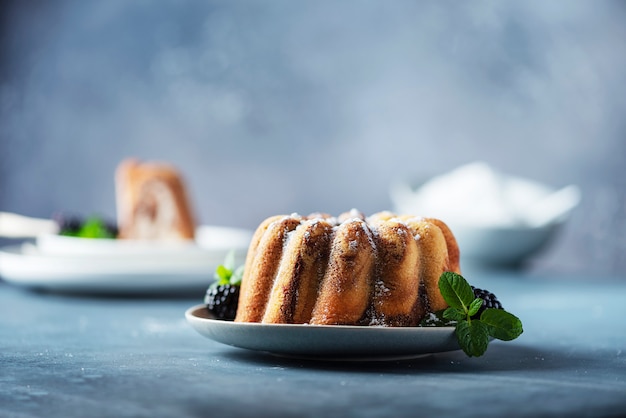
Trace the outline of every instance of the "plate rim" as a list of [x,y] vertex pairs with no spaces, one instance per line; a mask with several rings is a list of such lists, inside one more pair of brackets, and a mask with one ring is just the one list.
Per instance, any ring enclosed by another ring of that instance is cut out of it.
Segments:
[[[41,251],[33,240],[25,240],[0,247],[0,282],[32,289],[70,293],[109,294],[165,294],[179,292],[203,292],[209,286],[214,269],[223,262],[224,258],[233,249],[237,258],[243,263],[247,252],[247,244],[238,246],[228,245],[228,241],[219,247],[220,237],[216,236],[212,247],[195,246],[192,251],[176,251],[169,253],[158,251],[152,254],[146,253],[117,254],[111,253],[94,254],[90,253],[62,254]],[[250,235],[252,230],[211,225],[202,225],[198,228],[234,234],[242,238],[244,233]]]
[[[196,237],[192,240],[168,241],[158,241],[143,239],[122,239],[108,238],[88,239],[48,233],[38,235],[34,240],[33,244],[38,250],[41,255],[76,257],[86,256],[103,257],[163,256],[188,256],[201,257],[208,253],[217,251],[238,250],[247,250],[254,231],[246,228],[222,226],[218,225],[203,224],[196,227]],[[236,244],[230,245],[216,244],[215,235],[222,237],[216,241],[223,241],[225,237],[237,240]]]
[[[243,322],[236,322],[211,318],[206,309],[206,304],[197,304],[186,309],[185,314],[188,323],[201,335],[211,340],[230,346],[285,357],[316,360],[347,361],[383,361],[415,358],[433,354],[460,350],[454,335],[455,327],[395,327],[373,326],[295,324],[270,324]],[[344,349],[339,349],[335,352],[323,350],[316,354],[316,346],[321,342],[317,337],[328,335],[343,337],[358,336],[357,341],[374,338],[379,340],[376,349],[370,352],[366,347],[357,348],[352,352],[348,352]],[[429,334],[443,342],[439,348],[425,351],[416,346],[414,350],[401,347],[381,347],[380,341],[389,337],[400,338],[409,338],[414,335],[424,337]],[[299,338],[308,334],[315,335],[316,339],[308,341],[313,344],[306,349],[285,347],[277,349],[272,346],[276,335],[286,335],[292,332],[298,333],[294,338]],[[245,334],[255,334],[244,338],[264,337],[251,344],[242,343],[240,337]],[[198,315],[203,309],[207,314]]]

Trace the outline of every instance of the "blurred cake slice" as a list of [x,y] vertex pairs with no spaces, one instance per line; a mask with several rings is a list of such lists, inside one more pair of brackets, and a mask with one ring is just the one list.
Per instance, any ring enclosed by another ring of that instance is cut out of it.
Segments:
[[116,188],[117,214],[119,230],[118,238],[133,239],[164,240],[181,240],[194,239],[195,231],[195,223],[185,186],[182,177],[176,168],[169,164],[158,162],[141,162],[135,159],[128,159],[121,162],[116,171]]

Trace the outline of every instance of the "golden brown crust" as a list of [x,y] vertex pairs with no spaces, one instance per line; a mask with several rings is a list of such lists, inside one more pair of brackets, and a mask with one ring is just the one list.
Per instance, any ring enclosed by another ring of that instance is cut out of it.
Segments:
[[394,218],[397,218],[397,215],[395,213],[388,211],[380,211],[382,212],[378,212],[371,215],[367,218],[368,222],[371,223],[382,221],[388,221]]
[[448,262],[444,268],[445,271],[450,271],[455,272],[460,274],[460,251],[456,239],[451,231],[447,225],[442,221],[438,219],[434,218],[425,218],[425,220],[434,224],[441,230],[444,236],[446,242],[448,258]]
[[265,219],[257,228],[251,240],[247,254],[244,269],[244,274],[240,289],[240,295],[239,300],[244,302],[239,303],[236,316],[239,320],[247,322],[259,322],[252,320],[261,316],[252,312],[256,309],[252,306],[255,300],[251,294],[259,291],[255,285],[255,281],[251,277],[253,266],[258,253],[260,241],[264,238],[268,228],[273,223],[283,218],[283,215],[277,215]]
[[307,220],[295,229],[288,241],[279,265],[276,277],[262,322],[271,323],[304,323],[310,320],[317,298],[323,267],[328,263],[329,241],[332,225],[324,220]]
[[372,275],[375,259],[375,250],[372,239],[371,232],[366,223],[359,219],[345,221],[338,226],[331,247],[328,267],[322,281],[318,297],[311,320],[311,324],[330,325],[356,325],[363,317],[370,299]]
[[182,177],[176,168],[167,163],[151,162],[142,163],[135,159],[126,159],[119,164],[116,173],[116,185],[119,238],[146,239],[195,239],[195,222],[192,212],[190,203]]
[[305,323],[331,325],[359,325],[416,326],[428,311],[434,311],[448,307],[438,290],[438,279],[444,271],[459,271],[459,250],[453,235],[445,223],[436,219],[411,216],[399,216],[391,212],[379,212],[367,218],[360,212],[353,210],[335,218],[325,214],[312,214],[306,217],[294,215],[272,217],[263,222],[256,231],[247,257],[236,322]]
[[421,263],[420,274],[423,282],[430,311],[435,311],[446,308],[447,304],[441,295],[438,285],[439,279],[441,275],[446,269],[448,262],[447,244],[443,233],[435,224],[425,220],[424,218],[405,219],[406,223],[411,229],[418,245],[419,249]]
[[378,268],[372,304],[373,312],[370,322],[374,324],[384,324],[392,326],[414,326],[418,324],[423,312],[423,308],[419,297],[420,281],[420,260],[418,247],[409,228],[398,220],[377,220],[372,223],[375,234],[375,240],[378,251]]
[[[244,274],[251,271],[254,260],[256,256],[259,244],[261,240],[265,234],[270,225],[274,222],[284,218],[284,215],[277,215],[268,218],[263,221],[257,228],[251,240],[248,250],[244,267]],[[243,294],[243,283],[241,291]]]
[[361,212],[355,209],[351,209],[351,210],[340,214],[336,220],[340,223],[344,223],[343,222],[355,219],[365,220],[365,215]]
[[281,219],[273,220],[268,223],[264,222],[262,226],[267,223],[266,232],[261,237],[258,243],[256,252],[252,253],[253,259],[248,270],[244,272],[240,292],[240,300],[245,302],[239,304],[235,320],[243,322],[260,322],[263,318],[269,298],[269,293],[273,285],[277,272],[287,234],[295,229],[300,224],[300,218],[288,217],[282,217]]

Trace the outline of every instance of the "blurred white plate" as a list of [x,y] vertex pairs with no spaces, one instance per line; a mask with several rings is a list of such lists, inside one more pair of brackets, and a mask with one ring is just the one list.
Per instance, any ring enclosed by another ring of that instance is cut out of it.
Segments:
[[371,360],[391,360],[417,357],[428,354],[459,350],[453,327],[378,327],[356,326],[332,326],[297,324],[277,324],[243,323],[213,319],[204,305],[197,305],[188,309],[185,314],[187,320],[195,330],[205,337],[230,346],[290,357],[330,360],[358,361]]
[[250,241],[252,232],[244,229],[203,225],[196,229],[196,241],[162,241],[119,239],[91,239],[63,236],[55,234],[42,234],[37,236],[36,243],[37,247],[42,254],[53,255],[107,255],[124,257],[142,255],[154,255],[158,254],[194,257],[205,257],[207,251],[220,251],[226,249],[246,249]]
[[[57,237],[37,241],[37,245],[30,243],[0,249],[0,277],[8,282],[32,288],[69,292],[122,294],[126,293],[159,294],[206,290],[212,279],[216,267],[223,262],[227,254],[233,249],[237,265],[244,263],[252,232],[240,229],[208,226],[203,226],[198,231],[197,242],[173,247],[156,243]],[[54,248],[55,241],[60,248]]]

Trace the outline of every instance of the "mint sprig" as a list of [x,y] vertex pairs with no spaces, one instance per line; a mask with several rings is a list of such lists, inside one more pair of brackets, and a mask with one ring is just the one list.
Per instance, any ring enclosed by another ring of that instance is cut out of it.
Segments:
[[482,298],[475,298],[471,286],[461,275],[453,272],[444,272],[439,279],[439,289],[444,299],[448,303],[449,307],[443,311],[442,315],[446,320],[456,321],[455,335],[462,350],[469,356],[482,356],[486,351],[491,338],[507,341],[513,340],[523,333],[523,328],[520,319],[505,310],[492,308],[485,309],[478,320],[471,317],[476,315],[483,303]]
[[235,251],[230,251],[226,256],[223,264],[217,266],[214,275],[215,281],[214,283],[216,286],[229,284],[237,286],[241,284],[241,282],[243,275],[243,270],[244,266],[242,265],[238,267],[235,266]]
[[115,238],[115,235],[107,225],[105,221],[99,217],[95,216],[92,216],[82,223],[78,229],[74,230],[69,228],[65,228],[60,231],[59,235],[83,238],[102,238],[111,239]]

